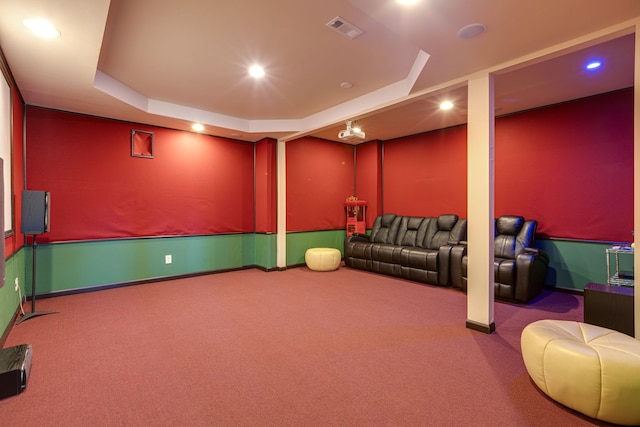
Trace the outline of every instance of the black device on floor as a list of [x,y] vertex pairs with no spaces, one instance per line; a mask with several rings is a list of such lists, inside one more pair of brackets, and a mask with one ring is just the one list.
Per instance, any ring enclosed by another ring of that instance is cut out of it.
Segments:
[[19,394],[25,389],[31,366],[32,350],[30,345],[25,344],[11,347],[0,350],[0,399]]

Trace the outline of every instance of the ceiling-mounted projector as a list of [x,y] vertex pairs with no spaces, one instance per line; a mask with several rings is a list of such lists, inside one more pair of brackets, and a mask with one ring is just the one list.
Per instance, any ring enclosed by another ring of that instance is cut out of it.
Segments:
[[347,119],[346,123],[347,129],[343,130],[338,133],[338,137],[343,140],[347,141],[351,141],[362,140],[365,138],[365,134],[357,125],[352,128],[352,121]]

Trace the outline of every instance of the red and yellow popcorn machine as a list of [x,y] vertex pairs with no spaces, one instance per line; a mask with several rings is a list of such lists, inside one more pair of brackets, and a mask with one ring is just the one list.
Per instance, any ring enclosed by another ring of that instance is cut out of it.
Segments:
[[345,201],[346,215],[347,219],[346,224],[346,235],[350,236],[354,233],[366,233],[365,215],[367,202],[363,200],[359,200],[355,197],[350,197]]

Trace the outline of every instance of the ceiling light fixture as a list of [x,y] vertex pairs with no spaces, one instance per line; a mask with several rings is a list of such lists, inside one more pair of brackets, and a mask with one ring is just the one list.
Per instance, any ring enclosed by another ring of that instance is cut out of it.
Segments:
[[249,73],[252,77],[256,78],[260,78],[264,76],[265,72],[262,66],[258,65],[252,65],[249,69]]
[[477,37],[486,32],[487,28],[484,24],[475,23],[462,27],[457,33],[457,37],[461,39],[472,39]]
[[340,84],[340,87],[344,89],[348,89],[353,87],[353,84],[351,82],[345,81]]
[[60,36],[60,32],[56,29],[52,23],[42,18],[33,18],[29,19],[25,19],[23,23],[26,27],[39,37],[49,39],[55,38]]
[[443,110],[448,110],[452,109],[454,105],[453,102],[449,101],[445,101],[440,104],[440,109]]
[[601,67],[602,63],[600,60],[594,60],[589,62],[588,62],[586,66],[584,67],[588,70],[595,70]]
[[418,2],[418,0],[396,0],[397,2],[398,3],[402,5],[412,5]]
[[192,126],[192,129],[197,132],[202,132],[204,130],[204,126],[202,124],[198,123],[194,123]]

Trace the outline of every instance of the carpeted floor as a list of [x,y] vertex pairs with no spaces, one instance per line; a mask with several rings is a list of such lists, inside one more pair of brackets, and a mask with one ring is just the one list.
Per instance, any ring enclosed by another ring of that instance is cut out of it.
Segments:
[[239,271],[38,300],[38,310],[59,310],[59,314],[38,317],[14,326],[4,347],[25,343],[33,346],[33,366],[26,390],[20,395],[0,400],[0,425],[77,426],[240,426],[245,425],[272,426],[560,426],[605,425],[558,405],[539,391],[529,379],[520,355],[519,335],[526,324],[543,318],[583,320],[582,296],[547,291],[528,306],[500,303],[495,306],[496,333],[488,335],[465,328],[467,295],[452,289],[433,287],[341,267],[337,272],[313,272],[304,267],[269,273],[253,270]]

